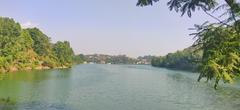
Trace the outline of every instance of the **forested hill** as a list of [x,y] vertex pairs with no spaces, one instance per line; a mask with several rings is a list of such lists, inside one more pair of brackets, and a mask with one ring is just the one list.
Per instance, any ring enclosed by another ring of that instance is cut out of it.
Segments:
[[192,47],[190,47],[180,51],[178,51],[174,53],[170,53],[165,56],[161,56],[153,58],[151,64],[156,67],[163,67],[167,68],[183,70],[192,71],[197,71],[202,57],[202,51],[195,51],[196,49]]
[[74,62],[77,63],[89,63],[106,64],[141,64],[148,65],[151,63],[151,59],[155,56],[148,55],[144,56],[140,56],[136,58],[133,58],[126,55],[114,55],[98,54],[93,54],[87,55],[79,54],[74,57]]
[[53,44],[48,36],[43,33],[42,31],[37,28],[31,28],[25,29],[21,28],[20,24],[14,21],[13,19],[4,17],[0,17],[0,73],[5,72],[21,70],[39,69],[56,68],[71,67],[73,61],[72,60],[74,53],[68,41],[63,41],[65,42],[58,41],[57,43]]

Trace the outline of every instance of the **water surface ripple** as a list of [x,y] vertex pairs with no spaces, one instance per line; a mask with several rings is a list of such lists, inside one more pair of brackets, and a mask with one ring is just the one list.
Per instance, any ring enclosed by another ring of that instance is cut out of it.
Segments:
[[70,69],[52,70],[21,72],[5,74],[0,74],[0,110],[240,110],[240,94],[239,83],[236,83],[230,86],[228,85],[222,85],[218,90],[214,90],[211,83],[199,82],[196,81],[198,74],[189,72],[176,71],[160,68],[155,68],[150,66],[138,65],[109,65],[88,64],[84,65],[77,65]]

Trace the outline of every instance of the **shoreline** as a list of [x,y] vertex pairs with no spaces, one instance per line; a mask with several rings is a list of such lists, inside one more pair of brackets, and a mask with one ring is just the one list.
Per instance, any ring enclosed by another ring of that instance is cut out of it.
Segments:
[[64,69],[71,68],[71,65],[70,67],[66,66],[65,66],[51,67],[53,68],[46,66],[38,66],[34,68],[30,67],[25,67],[24,69],[20,69],[16,67],[11,67],[7,70],[5,69],[1,69],[0,67],[0,74],[4,73],[8,73],[22,71],[28,71],[39,70],[43,70],[58,69]]

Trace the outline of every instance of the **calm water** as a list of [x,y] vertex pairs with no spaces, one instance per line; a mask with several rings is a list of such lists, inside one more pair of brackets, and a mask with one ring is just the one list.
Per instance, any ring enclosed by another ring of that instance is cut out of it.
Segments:
[[240,110],[240,90],[238,85],[240,84],[236,83],[230,86],[222,86],[216,91],[212,88],[212,84],[202,82],[198,83],[196,80],[199,74],[179,71],[175,71],[147,66],[125,65],[77,65],[70,69],[55,70],[22,72],[7,74],[0,74],[0,110]]

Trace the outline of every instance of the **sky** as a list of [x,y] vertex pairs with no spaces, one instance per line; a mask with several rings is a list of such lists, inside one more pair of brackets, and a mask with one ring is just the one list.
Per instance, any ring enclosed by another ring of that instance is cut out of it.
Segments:
[[158,56],[184,49],[192,45],[194,41],[193,36],[188,35],[194,31],[187,30],[195,24],[199,24],[212,19],[200,11],[197,12],[190,18],[186,16],[181,17],[180,13],[177,13],[168,9],[166,0],[164,0],[151,6],[143,7],[137,7],[136,4],[137,0],[0,0],[0,16],[13,18],[25,28],[37,27],[41,29],[44,33],[50,37],[53,43],[57,41],[62,41],[66,40],[70,42],[75,54],[92,54],[97,53],[114,55],[125,54],[131,57],[134,57],[146,55],[156,55]]

